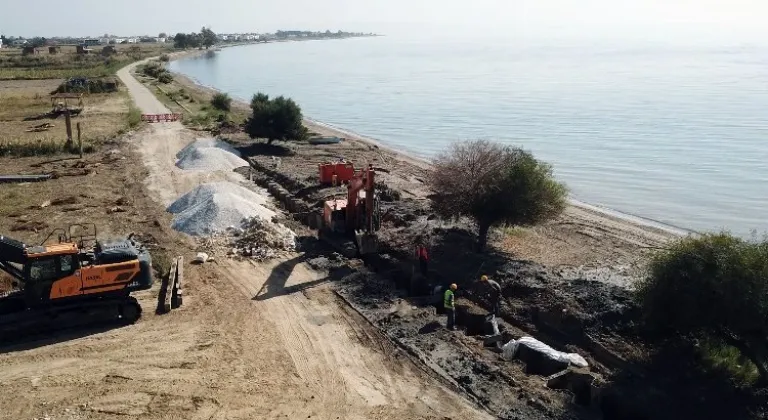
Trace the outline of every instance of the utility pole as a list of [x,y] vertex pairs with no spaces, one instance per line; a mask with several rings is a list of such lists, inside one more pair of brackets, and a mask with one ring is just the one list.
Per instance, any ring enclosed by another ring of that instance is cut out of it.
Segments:
[[83,157],[83,150],[81,138],[81,126],[80,122],[77,122],[76,124],[77,138],[78,140],[79,154],[81,160]]
[[65,115],[65,121],[67,138],[66,142],[66,146],[71,149],[73,141],[72,138],[72,133],[71,120],[70,111],[68,107],[67,108],[64,113]]

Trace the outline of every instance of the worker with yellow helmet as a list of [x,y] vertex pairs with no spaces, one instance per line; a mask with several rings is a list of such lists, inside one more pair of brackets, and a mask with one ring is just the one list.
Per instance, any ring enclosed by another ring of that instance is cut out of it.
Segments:
[[455,330],[455,322],[456,318],[455,309],[455,295],[454,293],[457,289],[457,285],[454,283],[447,288],[444,293],[444,308],[447,315],[447,328],[451,330]]
[[487,275],[482,275],[480,281],[487,286],[488,296],[491,303],[491,311],[493,315],[498,316],[500,311],[500,306],[502,295],[502,289],[501,285],[497,282],[489,279]]

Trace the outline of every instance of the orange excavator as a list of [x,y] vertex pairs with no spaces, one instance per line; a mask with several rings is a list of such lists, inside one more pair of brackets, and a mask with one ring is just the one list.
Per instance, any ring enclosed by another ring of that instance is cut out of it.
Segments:
[[350,178],[347,184],[347,198],[327,200],[324,204],[321,234],[327,237],[329,233],[341,234],[354,239],[356,250],[359,255],[364,255],[378,252],[378,239],[376,233],[380,228],[381,223],[380,206],[380,201],[375,192],[375,171],[370,164],[366,169],[360,171]]
[[[96,225],[72,225],[66,232],[62,229],[55,231],[39,246],[31,245],[0,235],[0,269],[12,277],[12,290],[0,295],[0,337],[62,329],[102,321],[134,322],[141,316],[141,306],[130,294],[135,291],[148,289],[152,286],[151,259],[147,250],[130,236],[126,239],[107,243],[96,241]],[[90,231],[94,233],[80,236],[78,241],[73,240],[73,229]],[[58,231],[58,243],[45,244]],[[87,241],[93,241],[93,246],[86,246]]]

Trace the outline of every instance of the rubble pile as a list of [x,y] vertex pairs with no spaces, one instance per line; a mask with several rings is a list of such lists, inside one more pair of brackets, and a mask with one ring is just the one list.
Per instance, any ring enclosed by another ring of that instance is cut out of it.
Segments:
[[279,256],[286,252],[294,251],[296,246],[295,235],[291,230],[273,220],[267,220],[257,217],[253,217],[242,220],[241,228],[231,228],[227,230],[234,236],[233,248],[229,253],[255,259],[261,261]]

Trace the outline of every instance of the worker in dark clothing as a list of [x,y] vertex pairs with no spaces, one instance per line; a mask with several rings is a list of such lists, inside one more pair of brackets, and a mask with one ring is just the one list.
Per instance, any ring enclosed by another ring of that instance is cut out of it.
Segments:
[[502,295],[502,289],[501,285],[497,282],[489,279],[487,275],[481,275],[481,282],[487,286],[490,300],[492,308],[491,310],[494,316],[498,316],[500,311],[500,306]]
[[421,243],[419,243],[416,248],[416,256],[419,261],[420,268],[421,274],[425,277],[427,277],[428,269],[428,264],[429,258],[427,248]]
[[445,290],[444,295],[444,308],[447,315],[447,328],[451,330],[455,330],[455,322],[456,318],[455,309],[455,293],[454,293],[457,289],[457,284],[451,284],[449,288]]

